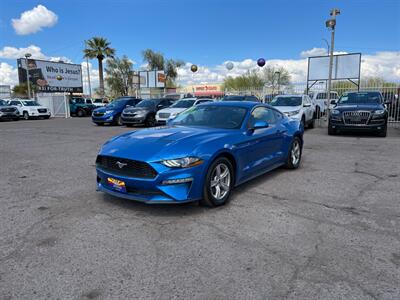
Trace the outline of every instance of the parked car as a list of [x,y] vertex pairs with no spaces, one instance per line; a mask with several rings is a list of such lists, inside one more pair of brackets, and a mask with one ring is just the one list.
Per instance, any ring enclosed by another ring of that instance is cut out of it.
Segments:
[[130,107],[123,110],[121,120],[122,124],[130,127],[134,125],[146,125],[147,127],[151,127],[156,125],[156,113],[160,110],[166,108],[170,106],[174,103],[175,99],[165,98],[158,98],[156,99],[147,99],[142,101],[134,107]]
[[329,114],[328,133],[329,135],[333,135],[340,131],[352,130],[359,131],[374,132],[383,137],[387,136],[387,129],[388,113],[382,95],[379,91],[364,91],[360,92],[348,92],[343,94],[338,101]]
[[300,166],[303,144],[303,129],[297,120],[289,119],[276,109],[268,105],[254,102],[211,102],[193,107],[183,112],[171,121],[171,126],[144,129],[126,133],[113,138],[104,144],[96,158],[97,190],[119,197],[149,203],[180,203],[198,201],[203,205],[218,206],[227,203],[234,187],[273,169],[283,166],[294,170]]
[[18,109],[20,116],[24,118],[26,120],[33,118],[40,118],[49,119],[51,115],[51,114],[50,110],[46,107],[40,104],[36,101],[34,100],[30,100],[14,99],[9,102],[9,105],[14,106]]
[[99,98],[97,99],[93,99],[87,98],[86,101],[87,104],[92,104],[95,108],[99,107],[103,107],[106,106],[107,103],[103,102],[103,100]]
[[303,127],[313,128],[315,124],[315,110],[308,95],[279,95],[272,100],[270,104],[274,107],[278,109],[290,118],[298,120]]
[[11,120],[18,121],[20,117],[19,111],[18,111],[17,107],[8,105],[8,103],[4,100],[0,99],[0,120]]
[[[311,99],[312,104],[315,106],[315,110],[316,118],[318,118],[324,114],[328,108],[329,107],[327,98],[328,94],[327,92],[310,92],[309,95]],[[331,91],[330,94],[330,101],[339,99],[339,96],[337,92]]]
[[166,124],[167,121],[174,118],[180,113],[193,106],[204,103],[211,102],[214,100],[210,99],[206,99],[190,98],[186,98],[173,103],[170,107],[163,109],[159,110],[156,115],[156,120],[158,124]]
[[82,97],[72,97],[69,101],[69,107],[71,116],[75,116],[80,117],[90,116],[92,112],[95,107],[91,102],[86,99]]
[[92,116],[92,121],[96,124],[100,126],[106,124],[123,125],[121,115],[124,109],[128,107],[134,107],[143,100],[139,98],[127,96],[123,96],[114,100],[109,104],[103,107],[97,108],[93,111]]
[[252,95],[226,95],[220,100],[223,101],[247,101],[256,102],[260,102],[260,101],[256,96]]

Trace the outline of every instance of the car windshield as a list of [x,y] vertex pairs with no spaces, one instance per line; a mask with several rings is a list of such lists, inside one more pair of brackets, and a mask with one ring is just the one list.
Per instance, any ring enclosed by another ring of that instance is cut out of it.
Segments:
[[169,107],[174,108],[188,108],[194,105],[195,101],[196,100],[182,100],[178,101]]
[[85,104],[85,99],[83,98],[73,98],[74,102],[78,104]]
[[96,99],[95,98],[94,103],[102,103],[102,99]]
[[111,109],[116,108],[122,107],[126,105],[128,99],[126,98],[118,98],[114,100],[111,103],[106,106],[106,107]]
[[34,101],[22,101],[23,105],[26,106],[40,106],[40,104],[38,102]]
[[173,125],[194,126],[200,126],[216,128],[227,129],[236,129],[240,128],[243,121],[246,115],[247,109],[242,107],[229,106],[209,105],[202,106],[194,106],[182,113],[170,123]]
[[143,107],[150,108],[155,107],[158,102],[159,101],[155,100],[149,99],[150,100],[145,100],[141,101],[138,105],[135,106],[137,107]]
[[343,104],[377,104],[382,103],[382,101],[381,96],[379,92],[355,92],[353,93],[346,93],[341,96],[338,102],[338,103]]
[[245,101],[245,96],[233,95],[229,95],[231,96],[226,96],[221,100],[224,101]]
[[294,96],[292,97],[276,97],[271,101],[270,105],[275,106],[300,106],[302,103],[302,97],[300,96]]

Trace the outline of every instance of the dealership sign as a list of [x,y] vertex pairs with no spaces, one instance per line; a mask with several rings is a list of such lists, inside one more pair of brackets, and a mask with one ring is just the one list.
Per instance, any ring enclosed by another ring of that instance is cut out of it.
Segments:
[[21,58],[17,60],[18,67],[19,83],[26,83],[27,77],[26,60],[28,63],[28,70],[30,82],[36,86],[38,91],[43,93],[64,92],[71,92],[82,93],[83,91],[81,65],[47,61]]

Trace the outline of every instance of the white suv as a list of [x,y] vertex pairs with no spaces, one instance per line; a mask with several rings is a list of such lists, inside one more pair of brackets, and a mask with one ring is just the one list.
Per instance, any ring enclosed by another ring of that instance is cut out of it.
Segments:
[[167,108],[159,110],[156,115],[156,120],[158,124],[164,124],[170,119],[174,119],[177,115],[191,107],[202,103],[210,102],[214,101],[211,99],[205,99],[189,98],[185,98],[180,100],[179,100]]
[[[316,109],[315,108],[316,116],[320,117],[321,115],[325,113],[327,108],[328,108],[327,97],[327,92],[310,92],[309,95],[311,98],[312,103],[315,105]],[[331,101],[332,100],[336,100],[340,98],[337,92],[335,92],[331,91],[330,96]]]
[[298,119],[303,126],[304,127],[313,128],[315,124],[315,108],[312,104],[311,99],[306,95],[278,95],[271,101],[270,105],[275,107],[287,116],[294,119]]
[[24,100],[16,99],[9,101],[9,106],[15,106],[18,110],[20,114],[20,116],[26,120],[30,119],[31,118],[36,118],[41,117],[45,119],[49,119],[51,115],[50,111],[47,107],[40,105],[37,101],[33,100]]

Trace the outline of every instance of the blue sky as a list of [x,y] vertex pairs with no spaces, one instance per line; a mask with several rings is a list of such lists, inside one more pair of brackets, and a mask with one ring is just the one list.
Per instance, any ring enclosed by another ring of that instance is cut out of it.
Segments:
[[[372,56],[379,52],[400,52],[400,1],[396,0],[356,0],[348,1],[300,0],[294,1],[238,0],[148,0],[144,1],[112,0],[72,0],[66,1],[0,0],[0,51],[6,47],[24,48],[33,45],[39,47],[45,56],[66,57],[74,63],[82,62],[82,49],[84,40],[96,35],[106,37],[117,50],[117,55],[125,54],[138,63],[137,67],[141,66],[141,50],[150,48],[161,51],[168,57],[177,58],[209,68],[214,68],[228,60],[241,62],[247,59],[255,60],[261,56],[269,60],[293,60],[300,59],[300,52],[314,48],[327,48],[323,38],[329,39],[329,33],[325,26],[325,21],[329,16],[329,10],[334,7],[339,7],[343,13],[338,17],[336,45],[337,51],[358,52]],[[31,10],[40,4],[57,15],[57,22],[49,27],[43,27],[39,32],[23,35],[16,34],[10,20],[20,18],[21,13]],[[15,59],[0,54],[0,61],[15,66]]]

